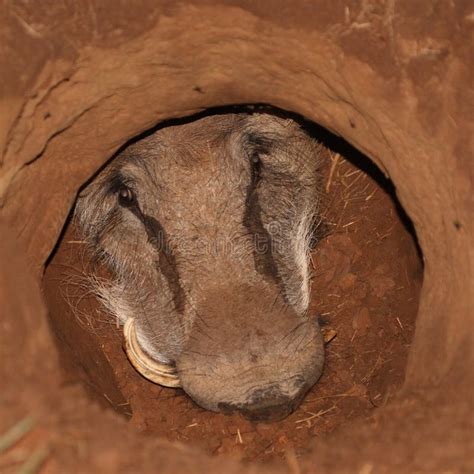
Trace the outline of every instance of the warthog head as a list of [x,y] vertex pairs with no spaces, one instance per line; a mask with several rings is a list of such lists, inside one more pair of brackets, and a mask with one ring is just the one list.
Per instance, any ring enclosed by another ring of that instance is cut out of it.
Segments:
[[112,282],[97,285],[97,292],[108,309],[125,324],[126,349],[131,361],[143,375],[163,385],[181,386],[199,406],[216,411],[240,411],[250,418],[264,420],[281,418],[290,413],[320,376],[324,359],[323,344],[317,321],[307,315],[310,291],[309,252],[318,209],[318,170],[321,147],[293,121],[262,113],[214,115],[185,124],[163,128],[128,146],[80,193],[75,214],[79,229],[95,254],[104,262],[113,276]]

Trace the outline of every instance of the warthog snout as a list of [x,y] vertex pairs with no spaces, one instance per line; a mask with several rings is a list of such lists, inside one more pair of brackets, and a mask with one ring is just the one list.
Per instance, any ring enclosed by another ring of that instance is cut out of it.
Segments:
[[262,283],[250,287],[246,284],[236,285],[232,290],[219,287],[209,294],[203,305],[198,305],[202,319],[197,325],[193,337],[188,340],[180,357],[177,367],[182,387],[200,405],[213,411],[240,411],[251,419],[270,420],[284,417],[294,409],[307,391],[319,378],[323,361],[323,345],[317,321],[301,317],[283,301],[275,286]]
[[246,417],[254,421],[276,421],[284,418],[292,412],[298,405],[305,394],[306,390],[301,390],[299,394],[293,398],[282,394],[279,386],[271,386],[265,388],[256,390],[252,394],[248,403],[244,405],[218,403],[219,410],[225,413],[235,411],[239,411]]
[[317,321],[308,316],[310,276],[308,257],[318,219],[319,161],[320,146],[293,121],[261,113],[216,115],[185,124],[161,129],[127,147],[81,191],[75,214],[77,224],[94,255],[108,268],[113,277],[110,281],[91,279],[98,295],[108,310],[124,324],[125,349],[130,360],[139,372],[156,383],[172,387],[182,387],[200,406],[217,411],[239,411],[253,419],[269,420],[283,417],[290,413],[321,374],[324,356],[323,345]]

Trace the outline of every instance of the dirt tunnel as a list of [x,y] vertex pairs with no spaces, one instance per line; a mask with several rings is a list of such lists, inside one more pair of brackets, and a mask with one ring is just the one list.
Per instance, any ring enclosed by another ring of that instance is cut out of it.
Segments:
[[[331,6],[322,2],[267,9],[242,2],[155,4],[143,2],[133,14],[125,6],[109,8],[104,2],[90,6],[7,6],[3,14],[4,57],[0,58],[5,77],[3,98],[0,183],[2,350],[2,434],[15,425],[22,434],[10,449],[0,454],[0,465],[13,471],[22,463],[36,461],[47,472],[149,472],[159,467],[164,472],[301,472],[354,470],[358,472],[472,470],[472,330],[473,317],[471,159],[472,114],[468,105],[470,44],[463,40],[472,23],[472,12],[462,8],[397,5],[395,13],[391,4]],[[335,134],[329,144],[323,172],[327,232],[312,255],[314,268],[312,310],[321,320],[328,335],[325,375],[293,415],[273,425],[253,424],[236,415],[211,414],[194,406],[184,394],[150,385],[131,369],[121,349],[120,334],[100,312],[93,298],[83,297],[71,281],[84,260],[71,227],[64,227],[80,186],[128,140],[160,122],[215,107],[244,103],[266,103],[301,115]],[[77,313],[95,316],[80,324]]]

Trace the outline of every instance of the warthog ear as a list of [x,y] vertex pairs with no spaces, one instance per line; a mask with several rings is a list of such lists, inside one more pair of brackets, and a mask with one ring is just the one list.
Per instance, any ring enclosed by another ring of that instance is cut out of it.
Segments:
[[168,365],[157,361],[153,359],[144,352],[140,346],[137,338],[134,318],[130,318],[125,322],[124,329],[124,341],[125,351],[130,361],[137,371],[147,379],[160,385],[173,388],[180,387],[180,382],[174,365]]

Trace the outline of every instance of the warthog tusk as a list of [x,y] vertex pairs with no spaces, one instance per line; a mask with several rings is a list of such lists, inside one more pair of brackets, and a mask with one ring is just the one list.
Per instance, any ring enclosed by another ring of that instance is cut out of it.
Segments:
[[125,323],[123,332],[125,341],[125,351],[131,363],[139,373],[149,380],[160,385],[173,388],[180,387],[180,383],[176,371],[175,367],[161,363],[153,359],[142,350],[138,342],[137,337],[134,318],[129,318]]

